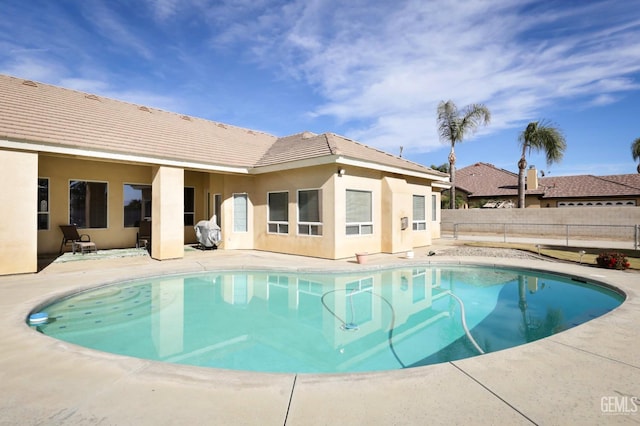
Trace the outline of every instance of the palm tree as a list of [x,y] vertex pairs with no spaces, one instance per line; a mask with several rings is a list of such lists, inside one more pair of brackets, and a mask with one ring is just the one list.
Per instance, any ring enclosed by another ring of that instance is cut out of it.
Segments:
[[[640,138],[636,138],[638,139],[635,139],[631,146],[632,155],[634,160],[635,161],[640,159]],[[637,168],[638,173],[640,173],[640,162]]]
[[555,127],[544,121],[536,121],[528,124],[526,128],[519,136],[519,141],[522,148],[522,156],[518,163],[519,172],[518,181],[518,208],[525,208],[525,170],[527,165],[526,156],[527,151],[545,151],[547,165],[560,161],[563,157],[566,146],[565,138],[561,131]]
[[454,149],[456,142],[462,142],[467,135],[474,132],[480,124],[485,125],[490,122],[490,112],[486,106],[482,104],[472,104],[465,107],[462,111],[458,111],[457,107],[453,101],[449,100],[440,102],[437,109],[437,120],[440,140],[451,145],[449,157],[449,169],[451,186],[450,193],[450,208],[455,210],[455,165],[456,159]]

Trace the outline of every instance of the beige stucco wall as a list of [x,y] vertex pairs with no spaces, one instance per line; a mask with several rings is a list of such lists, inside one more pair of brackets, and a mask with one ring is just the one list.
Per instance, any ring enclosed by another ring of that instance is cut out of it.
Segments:
[[[359,252],[378,253],[382,251],[382,232],[391,232],[382,228],[382,184],[380,172],[352,167],[345,167],[346,174],[335,179],[335,204],[333,208],[335,219],[335,226],[332,231],[336,242],[335,257],[340,258],[352,257]],[[354,190],[371,191],[373,199],[373,233],[369,235],[346,235],[346,189]]]
[[[92,228],[79,230],[89,235],[99,249],[135,247],[138,227],[124,227],[124,200],[123,188],[125,184],[153,185],[153,257],[165,259],[183,256],[183,245],[196,242],[193,226],[183,226],[183,187],[194,187],[195,203],[194,224],[201,220],[210,218],[214,211],[214,194],[220,194],[222,201],[220,216],[223,240],[220,249],[253,249],[330,258],[353,257],[356,252],[399,252],[430,244],[434,235],[439,235],[439,223],[431,222],[431,189],[427,180],[399,176],[353,166],[345,166],[346,174],[339,177],[335,164],[313,166],[294,170],[252,175],[232,175],[135,164],[128,164],[49,155],[40,155],[35,176],[49,179],[50,195],[50,229],[37,231],[37,254],[58,253],[62,236],[59,226],[69,222],[69,181],[76,180],[106,182],[108,187],[107,228]],[[373,235],[345,236],[345,197],[347,189],[365,190],[373,192]],[[322,236],[297,235],[297,189],[320,189],[322,194]],[[289,191],[289,235],[268,234],[267,229],[267,195],[268,191]],[[233,228],[233,194],[244,193],[248,195],[248,232],[235,232]],[[412,231],[412,194],[425,195],[427,207],[427,231]],[[405,216],[409,218],[409,227],[404,231],[400,229],[400,218]]]
[[[431,245],[432,239],[440,237],[440,215],[439,211],[440,201],[440,193],[434,190],[423,180],[413,179],[408,180],[411,195],[421,195],[425,197],[425,215],[427,231],[411,231],[412,242],[411,247],[421,247]],[[433,216],[432,205],[433,207],[432,195],[436,195],[436,221],[432,220]],[[412,212],[412,203],[409,211]]]
[[37,268],[37,220],[38,154],[8,151],[0,151],[0,215],[0,275],[35,272]]
[[166,167],[154,167],[153,171],[152,190],[153,194],[152,205],[152,244],[151,255],[154,259],[163,260],[184,257],[184,170],[180,168]]
[[[63,237],[58,225],[69,224],[69,181],[80,180],[107,182],[108,188],[108,207],[107,228],[96,228],[82,229],[81,233],[89,235],[99,249],[135,247],[138,227],[124,227],[124,184],[137,184],[152,185],[152,167],[145,165],[124,164],[63,157],[47,156],[41,155],[39,160],[38,177],[49,179],[50,201],[50,229],[38,231],[38,254],[57,254]],[[184,186],[195,188],[195,222],[207,218],[206,203],[206,189],[210,174],[201,172],[184,172]],[[184,243],[196,243],[195,233],[192,226],[183,226],[182,230]],[[179,201],[180,216],[179,221],[183,224],[183,202]],[[180,198],[184,191],[180,188]]]
[[[256,182],[255,177],[251,176],[233,175],[224,175],[223,179],[222,223],[222,235],[223,241],[222,248],[227,249],[254,249],[254,216],[255,212],[253,206],[255,201],[258,197],[258,193],[256,190]],[[247,194],[248,209],[247,212],[247,232],[236,232],[233,225],[234,221],[234,213],[233,208],[234,198],[234,194]]]
[[89,235],[99,249],[134,247],[136,242],[137,227],[124,227],[124,203],[123,189],[125,184],[142,184],[151,185],[151,167],[48,156],[40,156],[38,176],[42,178],[49,178],[50,196],[50,230],[38,230],[38,253],[57,253],[60,247],[62,236],[59,225],[69,224],[69,181],[74,180],[79,180],[107,182],[108,187],[107,222],[108,228],[96,228],[82,229],[81,233]]
[[[382,178],[381,193],[382,198],[381,209],[382,222],[381,223],[381,251],[388,253],[396,253],[409,250],[413,248],[412,212],[413,208],[413,193],[412,189],[403,178],[387,176]],[[407,227],[402,230],[402,218],[407,218]]]
[[[334,216],[333,189],[335,174],[335,165],[325,165],[279,172],[260,176],[256,178],[252,199],[254,210],[255,248],[261,250],[265,250],[309,256],[333,258],[334,254]],[[297,200],[298,190],[313,190],[318,188],[321,192],[321,215],[323,231],[321,236],[303,235],[298,235],[298,205]],[[288,192],[288,203],[289,234],[267,233],[268,213],[268,192]]]
[[[346,168],[343,176],[338,176],[336,166],[332,164],[256,176],[254,190],[251,194],[254,211],[255,249],[327,258],[342,258],[353,257],[356,252],[380,253],[395,253],[404,252],[416,247],[429,245],[433,234],[440,235],[439,222],[431,222],[431,188],[428,181],[415,178],[409,181],[403,177],[351,166]],[[371,191],[373,195],[373,234],[346,236],[346,193],[347,189]],[[320,189],[322,193],[322,214],[323,236],[297,235],[297,189]],[[267,233],[268,208],[267,193],[289,191],[289,234]],[[413,195],[424,195],[426,203],[427,231],[412,231]],[[401,229],[401,217],[407,217],[409,222],[406,230]]]

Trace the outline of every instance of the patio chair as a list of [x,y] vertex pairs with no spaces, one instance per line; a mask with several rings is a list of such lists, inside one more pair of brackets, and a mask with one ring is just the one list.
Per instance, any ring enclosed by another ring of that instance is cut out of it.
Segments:
[[151,226],[152,222],[147,220],[142,220],[144,221],[140,221],[138,234],[137,232],[136,248],[144,247],[148,251],[150,250],[151,242]]
[[63,234],[63,237],[59,253],[61,255],[67,244],[71,244],[73,255],[76,251],[80,251],[83,254],[88,251],[96,251],[96,246],[94,242],[91,242],[91,237],[87,234],[79,234],[76,225],[60,225],[60,228]]

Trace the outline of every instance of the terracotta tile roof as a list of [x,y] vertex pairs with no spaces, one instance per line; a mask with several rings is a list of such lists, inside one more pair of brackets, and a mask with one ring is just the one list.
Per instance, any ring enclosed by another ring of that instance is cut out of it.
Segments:
[[379,164],[384,165],[421,172],[426,172],[443,177],[447,177],[449,175],[422,165],[371,147],[344,137],[331,133],[327,134],[328,142],[334,149],[336,154]]
[[633,174],[615,175],[601,176],[600,178],[620,184],[628,187],[633,188],[640,190],[640,173],[635,173]]
[[542,178],[538,181],[545,191],[543,198],[547,199],[558,198],[570,198],[607,197],[635,196],[640,196],[640,174],[633,175],[624,175],[602,176],[585,175],[550,177]]
[[466,192],[473,197],[488,197],[517,195],[518,179],[518,175],[504,169],[500,169],[488,163],[479,162],[467,167],[456,170],[456,187]]
[[315,158],[334,154],[328,141],[326,135],[319,135],[309,132],[305,132],[286,137],[280,138],[274,142],[266,153],[256,164],[257,167],[262,166],[266,166],[300,160]]
[[[542,199],[563,198],[615,197],[626,196],[640,197],[640,174],[600,176],[586,175],[549,177],[539,178],[539,189],[526,191],[526,195],[539,195]],[[518,174],[506,170],[497,168],[490,164],[481,162],[456,170],[456,187],[468,193],[470,197],[490,198],[494,197],[517,196],[517,190]]]
[[449,176],[447,174],[387,153],[338,135],[332,133],[316,134],[309,132],[302,133],[278,139],[255,166],[264,166],[284,163],[290,161],[309,159],[332,155],[336,155],[392,167],[437,175],[443,177]]
[[245,167],[253,165],[262,156],[275,140],[274,136],[246,129],[114,100],[80,92],[6,76],[0,76],[0,91],[3,95],[0,101],[0,137],[12,140],[41,142],[47,144],[119,153],[144,155],[152,157]]
[[128,154],[204,164],[247,168],[271,165],[332,155],[340,155],[378,164],[445,177],[442,173],[331,133],[319,135],[307,132],[281,138],[261,132],[174,113],[8,76],[0,75],[0,139],[46,144],[56,147],[75,148],[113,153]]

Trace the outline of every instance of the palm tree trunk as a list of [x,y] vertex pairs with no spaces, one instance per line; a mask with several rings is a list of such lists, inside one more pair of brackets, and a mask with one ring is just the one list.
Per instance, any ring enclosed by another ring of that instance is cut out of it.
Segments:
[[525,208],[525,193],[526,189],[525,178],[525,171],[527,163],[525,158],[523,156],[518,163],[519,172],[518,177],[518,208]]
[[527,165],[526,156],[526,152],[528,145],[527,143],[523,143],[522,149],[522,153],[521,158],[518,163],[519,172],[518,177],[518,208],[525,208],[525,170]]
[[449,169],[451,186],[450,191],[450,209],[456,209],[456,204],[455,199],[456,195],[455,186],[455,166],[456,158],[453,147],[452,145],[451,150],[449,156],[449,162],[450,166]]

